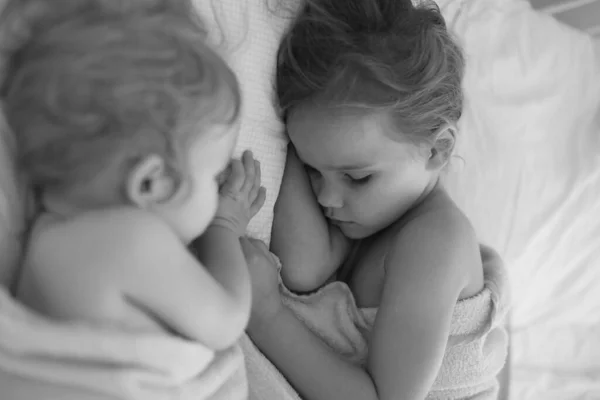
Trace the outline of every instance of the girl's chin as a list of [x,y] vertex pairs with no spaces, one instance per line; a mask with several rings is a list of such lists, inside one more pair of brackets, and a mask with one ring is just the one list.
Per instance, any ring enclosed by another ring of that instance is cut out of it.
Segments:
[[372,233],[360,225],[356,223],[352,222],[339,222],[335,224],[342,232],[347,238],[355,240],[362,239],[372,235]]

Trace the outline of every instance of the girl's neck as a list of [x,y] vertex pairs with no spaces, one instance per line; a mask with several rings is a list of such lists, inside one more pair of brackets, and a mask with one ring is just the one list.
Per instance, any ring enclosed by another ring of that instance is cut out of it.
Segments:
[[443,186],[440,181],[440,177],[438,176],[430,182],[422,193],[410,208],[407,212],[408,213],[418,208],[424,204],[428,202],[434,198],[438,195],[444,192]]
[[407,211],[402,214],[399,218],[383,229],[372,236],[376,241],[380,236],[385,236],[391,233],[392,234],[403,227],[407,223],[422,214],[427,209],[431,207],[435,207],[438,201],[446,195],[444,188],[438,176],[438,178],[432,181]]

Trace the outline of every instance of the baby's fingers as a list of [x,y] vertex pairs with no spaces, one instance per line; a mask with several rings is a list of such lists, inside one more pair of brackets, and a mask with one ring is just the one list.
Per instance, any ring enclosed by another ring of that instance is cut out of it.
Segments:
[[260,188],[261,176],[261,168],[260,163],[258,160],[254,160],[255,177],[254,178],[253,184],[250,190],[249,195],[249,200],[252,204],[256,198],[258,194]]
[[250,207],[250,215],[253,216],[257,214],[258,212],[263,206],[265,202],[266,198],[266,188],[262,187],[259,188],[256,198],[253,201]]
[[229,167],[230,173],[222,187],[221,191],[224,193],[235,193],[239,192],[243,185],[245,180],[244,168],[241,161],[237,159],[233,159]]
[[249,242],[252,244],[265,255],[269,255],[269,249],[265,242],[261,240],[253,238],[248,238]]
[[251,151],[245,151],[242,156],[242,161],[244,169],[245,174],[245,178],[244,183],[241,189],[244,193],[251,193],[253,183],[255,179],[255,164],[253,156]]

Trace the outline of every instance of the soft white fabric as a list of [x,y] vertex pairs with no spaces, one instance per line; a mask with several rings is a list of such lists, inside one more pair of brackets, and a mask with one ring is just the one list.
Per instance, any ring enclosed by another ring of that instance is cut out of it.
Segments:
[[286,141],[283,125],[275,112],[273,91],[274,83],[273,79],[278,45],[289,18],[289,12],[280,9],[266,0],[195,0],[204,19],[209,22],[213,32],[212,42],[220,49],[238,77],[242,92],[243,104],[240,135],[235,155],[239,155],[243,150],[250,149],[261,162],[262,184],[267,190],[267,199],[263,208],[251,222],[247,232],[253,236],[269,242],[275,200],[279,191],[285,158]]
[[[442,363],[426,400],[444,400],[461,399],[496,400],[498,393],[498,383],[496,378],[506,359],[508,339],[504,326],[508,305],[508,290],[506,272],[501,260],[494,254],[486,255],[482,253],[485,287],[480,293],[456,303],[450,324],[448,341]],[[290,292],[281,281],[279,286],[283,303],[318,337],[336,353],[352,364],[363,367],[367,364],[369,340],[376,319],[378,308],[358,308],[351,291],[345,283],[338,281],[330,283],[314,293],[307,295],[297,295]],[[298,396],[285,378],[274,368],[269,360],[247,339],[241,343],[246,359],[250,391],[250,400],[297,400]]]
[[67,398],[74,390],[103,396],[105,399],[138,400],[243,400],[247,398],[247,383],[242,352],[238,346],[216,353],[200,343],[192,342],[170,335],[134,333],[79,324],[58,323],[33,313],[18,304],[4,289],[0,287],[0,386],[5,400],[31,400],[31,397],[19,395],[18,388],[13,387],[14,377],[28,380],[33,384],[45,384],[53,396],[44,398]]
[[598,109],[600,93],[600,55],[590,37],[558,23],[550,17],[532,11],[528,3],[518,0],[466,0],[459,16],[455,0],[440,1],[465,49],[468,58],[465,83],[467,106],[460,124],[461,138],[456,153],[463,158],[455,160],[446,180],[449,190],[474,224],[482,240],[500,250],[505,258],[510,273],[513,299],[513,372],[512,399],[600,399],[600,209],[600,129]]

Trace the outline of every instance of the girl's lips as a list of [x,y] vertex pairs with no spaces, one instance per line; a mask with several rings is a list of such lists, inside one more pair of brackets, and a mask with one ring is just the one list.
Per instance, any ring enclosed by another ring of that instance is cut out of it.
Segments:
[[354,222],[349,221],[345,221],[332,218],[329,218],[330,222],[335,225],[342,225],[347,224],[351,224]]

